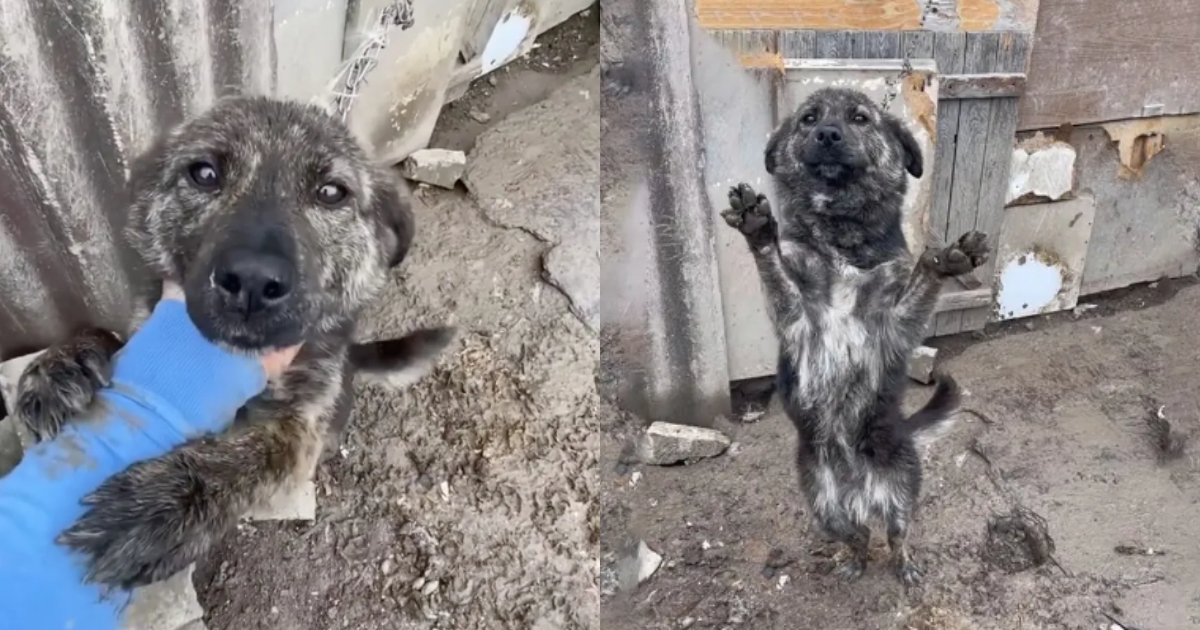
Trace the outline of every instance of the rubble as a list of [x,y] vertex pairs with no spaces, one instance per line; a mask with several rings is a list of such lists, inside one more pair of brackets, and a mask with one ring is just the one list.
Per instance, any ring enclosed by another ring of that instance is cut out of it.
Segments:
[[455,185],[464,175],[466,168],[466,157],[463,152],[444,149],[423,149],[412,152],[401,164],[400,171],[403,177],[410,180],[426,183],[447,189],[453,189]]
[[730,439],[718,430],[661,422],[655,422],[648,427],[639,445],[639,462],[652,465],[668,465],[682,462],[689,463],[723,454],[731,443]]
[[933,374],[937,353],[937,349],[925,346],[919,346],[911,355],[908,365],[908,374],[911,379],[924,384],[930,384],[933,380]]

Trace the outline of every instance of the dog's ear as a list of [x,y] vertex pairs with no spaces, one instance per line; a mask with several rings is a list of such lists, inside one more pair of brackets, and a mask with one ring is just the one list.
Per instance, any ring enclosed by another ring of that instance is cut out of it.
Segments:
[[790,137],[793,132],[794,124],[794,115],[785,119],[770,136],[764,152],[764,162],[767,173],[774,176],[779,165],[780,156],[778,152],[782,143],[786,149],[786,139]]
[[395,267],[403,261],[409,251],[414,236],[415,224],[410,204],[401,192],[400,185],[395,176],[388,169],[382,169],[373,188],[370,212],[375,218],[379,237],[387,256],[389,267]]
[[887,120],[891,132],[901,145],[905,168],[914,178],[920,178],[923,174],[923,156],[922,151],[914,136],[909,130],[906,124],[898,118],[888,115]]

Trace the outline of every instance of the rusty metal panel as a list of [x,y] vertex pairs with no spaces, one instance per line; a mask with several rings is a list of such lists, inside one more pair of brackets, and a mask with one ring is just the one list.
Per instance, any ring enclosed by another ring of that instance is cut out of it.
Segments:
[[193,2],[150,0],[78,0],[71,2],[4,0],[0,5],[0,292],[0,359],[46,346],[84,325],[120,326],[129,316],[132,283],[139,270],[121,237],[125,216],[124,182],[129,160],[148,145],[157,131],[210,104],[216,96],[237,92],[272,93],[275,85],[272,3],[259,0],[200,0]]

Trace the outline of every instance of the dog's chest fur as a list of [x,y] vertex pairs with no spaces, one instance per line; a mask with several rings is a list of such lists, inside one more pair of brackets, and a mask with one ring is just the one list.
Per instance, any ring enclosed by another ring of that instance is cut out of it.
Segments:
[[795,219],[781,229],[779,247],[786,265],[803,271],[800,302],[791,321],[779,322],[782,350],[794,373],[790,389],[812,409],[842,415],[851,410],[853,416],[862,411],[856,408],[868,401],[866,394],[878,389],[889,366],[889,348],[884,347],[894,336],[894,313],[887,307],[888,297],[898,291],[897,267],[902,267],[908,255],[898,221],[893,229],[828,218]]

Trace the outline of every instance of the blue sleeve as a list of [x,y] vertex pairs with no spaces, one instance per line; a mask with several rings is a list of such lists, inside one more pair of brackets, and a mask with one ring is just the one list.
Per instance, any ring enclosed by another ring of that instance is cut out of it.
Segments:
[[114,629],[129,594],[122,592],[103,593],[101,587],[81,584],[83,570],[80,561],[53,539],[85,511],[79,500],[132,462],[157,456],[199,434],[219,430],[232,420],[237,409],[263,389],[267,381],[259,360],[222,349],[204,339],[191,322],[183,301],[163,301],[115,358],[112,387],[101,391],[92,412],[67,424],[57,438],[31,447],[16,468],[0,480],[0,612],[0,630]]

